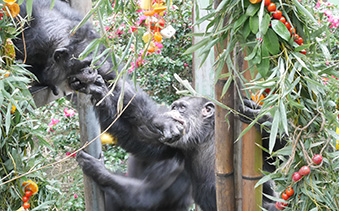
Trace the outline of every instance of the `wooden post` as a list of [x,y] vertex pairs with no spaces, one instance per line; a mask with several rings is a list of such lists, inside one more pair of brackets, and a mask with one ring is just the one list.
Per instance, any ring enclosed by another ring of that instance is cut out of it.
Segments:
[[[83,145],[88,142],[99,136],[100,132],[100,124],[96,115],[94,107],[90,100],[90,96],[82,93],[78,93],[77,103],[77,108],[79,113],[80,129],[81,144]],[[92,179],[88,177],[84,173],[84,187],[85,203],[86,211],[105,211],[105,205],[104,194],[96,183]],[[70,5],[84,15],[91,9],[92,0],[71,0]],[[94,157],[99,158],[102,151],[100,138],[98,138],[86,148],[87,152]]]
[[[99,123],[93,106],[90,100],[90,96],[82,93],[78,93],[78,104],[77,106],[79,114],[80,128],[81,144],[83,145],[89,141],[99,136],[100,132],[100,123]],[[84,190],[86,211],[104,211],[104,194],[93,180],[84,174]],[[90,144],[86,149],[87,152],[94,157],[99,158],[101,154],[101,142],[99,137],[97,140]]]
[[[262,145],[262,138],[260,133],[253,126],[242,138],[242,182],[243,204],[243,211],[261,211],[260,207],[262,204],[262,185],[255,189],[254,186],[262,176],[260,169],[262,169],[263,162],[262,157],[262,150],[256,145]],[[244,76],[249,81],[252,79],[251,75],[249,71],[247,71]],[[244,70],[248,68],[248,63],[244,60],[243,69]],[[245,129],[248,125],[243,122],[243,129]]]

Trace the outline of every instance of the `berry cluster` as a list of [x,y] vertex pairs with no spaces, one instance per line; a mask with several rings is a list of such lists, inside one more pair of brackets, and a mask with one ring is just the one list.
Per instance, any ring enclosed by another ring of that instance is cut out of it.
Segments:
[[[310,172],[311,171],[309,167],[305,165],[299,169],[299,171],[293,173],[292,178],[292,179],[294,182],[298,182],[302,177],[308,175]],[[289,187],[281,194],[281,198],[287,201],[294,193],[293,189],[290,187]],[[318,164],[319,164],[322,162],[323,158],[320,154],[315,154],[312,159],[313,163]],[[283,210],[288,204],[289,203],[283,202],[281,202],[277,201],[275,205],[278,210]]]
[[[272,3],[271,0],[264,0],[265,1],[264,4],[269,12],[271,12],[274,19],[280,20],[287,28],[291,34],[291,35],[296,43],[299,45],[303,45],[303,38],[299,36],[296,32],[295,27],[294,29],[291,25],[282,14],[282,13],[280,10],[276,9],[276,7],[275,3]],[[258,3],[262,1],[262,0],[250,0],[251,3]],[[303,54],[306,55],[306,51],[305,49],[299,52]]]

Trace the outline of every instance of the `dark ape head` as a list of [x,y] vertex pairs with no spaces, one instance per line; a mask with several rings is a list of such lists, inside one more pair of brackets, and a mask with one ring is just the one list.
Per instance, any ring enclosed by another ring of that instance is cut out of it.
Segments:
[[179,111],[181,117],[184,121],[185,133],[183,137],[172,145],[182,148],[188,148],[193,147],[197,144],[211,140],[213,140],[214,136],[214,131],[215,107],[214,103],[204,98],[198,97],[184,97],[172,103],[171,110]]

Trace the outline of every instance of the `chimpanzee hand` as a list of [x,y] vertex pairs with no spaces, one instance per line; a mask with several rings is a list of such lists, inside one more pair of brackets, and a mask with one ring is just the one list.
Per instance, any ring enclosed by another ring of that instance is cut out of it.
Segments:
[[[239,105],[239,113],[240,111],[241,115],[239,115],[241,121],[245,123],[249,124],[260,114],[261,110],[262,107],[253,101],[248,99],[245,99],[243,100],[244,104]],[[257,124],[255,124],[256,129],[261,132],[262,136],[265,137],[269,136],[268,130],[269,131],[270,130],[270,126],[268,125],[265,126],[266,129],[264,129],[260,126],[264,123],[267,122],[272,122],[272,117],[268,114],[266,114],[264,115],[258,119]]]
[[86,81],[88,80],[83,81],[81,80],[82,78],[78,76],[80,75],[77,75],[70,77],[69,80],[70,87],[74,90],[82,92],[87,94],[91,94],[92,96],[92,100],[96,102],[97,101],[101,100],[108,92],[108,89],[101,75],[96,75],[95,81]]
[[184,134],[184,129],[185,121],[178,111],[172,110],[173,111],[166,112],[162,114],[155,117],[153,121],[153,125],[159,130],[162,136],[159,140],[160,142],[165,143],[172,143],[179,140]]
[[[245,123],[249,124],[260,114],[261,110],[262,107],[253,101],[248,99],[245,99],[243,100],[244,104],[239,105],[239,113],[240,111],[241,115],[239,115],[241,121]],[[259,117],[258,123],[262,124],[263,123],[267,121],[272,121],[272,119],[270,115],[266,114],[265,115],[260,118]]]
[[94,177],[98,174],[100,174],[101,169],[105,169],[104,164],[102,158],[103,158],[102,154],[100,159],[97,159],[87,153],[83,151],[79,151],[77,154],[77,155],[76,159],[78,163],[82,168],[84,173],[89,176]]

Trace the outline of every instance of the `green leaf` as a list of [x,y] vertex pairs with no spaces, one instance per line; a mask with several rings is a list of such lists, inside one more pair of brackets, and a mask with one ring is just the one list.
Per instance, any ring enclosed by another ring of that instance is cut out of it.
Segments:
[[304,44],[299,46],[294,49],[295,52],[299,52],[300,51],[308,48],[312,45],[314,44],[312,43],[307,43],[309,44]]
[[275,19],[271,21],[271,25],[273,29],[276,33],[277,34],[282,38],[287,41],[289,41],[290,37],[291,37],[290,33],[287,28],[281,21]]
[[284,103],[280,101],[279,108],[281,119],[282,124],[284,129],[284,131],[288,136],[289,132],[288,134],[288,129],[287,118],[286,111]]
[[248,16],[244,14],[242,15],[241,15],[239,19],[235,21],[234,26],[234,31],[236,31],[241,25],[242,27],[244,23],[248,18]]
[[278,132],[279,125],[280,119],[280,114],[279,110],[275,110],[274,116],[272,124],[271,133],[270,131],[269,146],[269,153],[271,154],[273,150],[276,140]]
[[306,19],[311,20],[312,20],[315,25],[318,25],[318,23],[316,19],[314,17],[305,7],[300,4],[298,0],[293,0],[294,5],[298,8],[300,12],[304,14],[306,17]]
[[275,55],[279,53],[280,51],[280,47],[278,38],[274,31],[272,29],[268,29],[268,30],[263,39],[263,41],[269,52],[273,55]]
[[230,85],[233,80],[232,76],[231,78],[230,76],[227,80],[227,81],[224,86],[222,92],[221,96],[219,97],[221,98],[225,95]]
[[257,66],[258,71],[262,77],[266,77],[269,70],[270,64],[269,58],[268,58],[269,56],[269,52],[265,45],[261,45],[261,61]]
[[249,55],[244,58],[244,60],[248,61],[254,58],[254,57],[257,53],[258,49],[258,44],[257,44]]
[[256,34],[259,30],[259,20],[258,16],[253,16],[251,17],[250,18],[250,22],[249,20],[250,26],[250,28],[253,34]]
[[257,13],[260,8],[260,4],[250,4],[246,10],[246,15],[249,16],[253,16]]
[[246,40],[249,35],[251,32],[249,25],[249,20],[245,22],[243,27],[241,29],[241,33],[242,35],[244,40]]
[[101,39],[93,39],[95,40],[91,41],[85,49],[79,56],[80,61],[81,60],[83,59],[95,49],[97,45],[99,45],[101,41]]
[[205,38],[189,48],[184,52],[184,55],[190,54],[194,52],[207,44],[210,40],[206,38]]
[[269,14],[265,14],[261,23],[259,27],[260,27],[260,33],[263,35],[265,35],[269,27],[270,22],[270,18]]
[[322,39],[321,39],[317,37],[316,38],[317,43],[319,43],[319,45],[326,59],[329,60],[331,59],[331,55],[327,47],[322,43]]
[[27,0],[26,3],[26,8],[27,14],[30,18],[32,15],[32,10],[33,0]]

